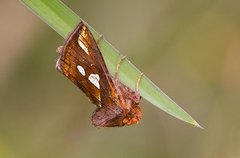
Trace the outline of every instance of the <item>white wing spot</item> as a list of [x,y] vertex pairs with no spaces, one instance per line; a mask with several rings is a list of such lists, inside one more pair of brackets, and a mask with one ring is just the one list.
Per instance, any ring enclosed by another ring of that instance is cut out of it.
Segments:
[[85,76],[85,71],[83,67],[79,65],[77,65],[77,68],[80,73],[84,76]]
[[80,39],[78,39],[78,43],[79,45],[85,52],[86,53],[89,55],[89,53],[88,49]]
[[99,90],[100,88],[99,79],[100,81],[100,79],[98,74],[90,74],[90,76],[88,78],[91,83],[95,85],[93,86],[96,86]]

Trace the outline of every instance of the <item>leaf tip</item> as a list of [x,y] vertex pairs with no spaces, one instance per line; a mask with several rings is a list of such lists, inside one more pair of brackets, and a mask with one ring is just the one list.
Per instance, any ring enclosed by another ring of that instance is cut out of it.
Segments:
[[193,125],[196,127],[197,127],[204,130],[204,129],[198,122],[194,121]]

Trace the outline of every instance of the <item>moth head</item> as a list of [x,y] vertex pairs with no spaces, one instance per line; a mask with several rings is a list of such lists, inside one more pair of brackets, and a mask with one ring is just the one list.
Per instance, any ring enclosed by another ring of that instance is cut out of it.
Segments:
[[120,106],[113,105],[111,106],[104,106],[95,110],[92,116],[92,123],[94,126],[103,127],[114,127],[119,126],[130,125],[138,123],[142,117],[142,113],[140,107],[136,105],[129,109],[124,108]]

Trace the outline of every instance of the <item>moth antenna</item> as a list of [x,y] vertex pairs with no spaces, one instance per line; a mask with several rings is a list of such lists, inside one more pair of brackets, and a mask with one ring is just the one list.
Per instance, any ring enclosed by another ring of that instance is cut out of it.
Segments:
[[139,86],[144,74],[143,75],[142,71],[136,83],[136,88],[135,89],[138,94],[139,92]]
[[119,71],[119,69],[120,67],[123,62],[126,58],[126,56],[121,55],[120,61],[118,63],[116,67],[115,73],[115,77],[116,79]]
[[103,35],[101,33],[96,41],[97,45],[99,45],[99,44],[103,38]]

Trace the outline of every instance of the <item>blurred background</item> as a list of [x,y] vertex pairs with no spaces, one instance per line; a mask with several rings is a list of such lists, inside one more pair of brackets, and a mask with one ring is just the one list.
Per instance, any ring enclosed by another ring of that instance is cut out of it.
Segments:
[[125,157],[150,158],[160,157],[171,158],[235,158],[240,157],[240,93],[240,1],[234,0],[200,0],[196,1],[186,0],[181,1],[173,0],[131,0],[113,1],[65,0],[64,2],[119,50],[155,83],[203,126],[205,130],[198,129],[182,122],[163,112],[143,99],[141,105],[144,116],[140,124],[134,126],[119,128],[96,128],[91,125],[90,117],[96,107],[89,102],[86,96],[61,74],[55,70],[56,48],[63,43],[64,39],[37,17],[19,1],[0,0],[0,7],[0,44],[1,48],[0,57],[0,158],[77,158],[81,157],[88,158],[121,158]]

